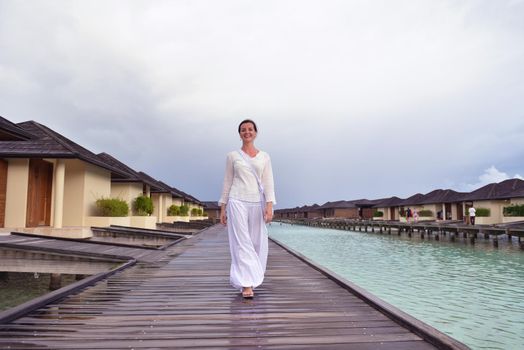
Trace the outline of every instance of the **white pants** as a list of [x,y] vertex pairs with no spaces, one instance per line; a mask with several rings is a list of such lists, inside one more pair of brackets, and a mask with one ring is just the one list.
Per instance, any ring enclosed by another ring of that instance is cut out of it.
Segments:
[[230,282],[234,288],[251,287],[255,288],[263,282],[266,267],[268,252],[268,234],[260,202],[255,203],[242,201],[229,198],[227,205],[227,219],[228,233],[231,257]]

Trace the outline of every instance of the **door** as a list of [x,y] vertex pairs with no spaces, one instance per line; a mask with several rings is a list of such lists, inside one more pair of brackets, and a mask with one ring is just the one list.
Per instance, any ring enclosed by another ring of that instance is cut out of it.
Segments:
[[28,193],[26,227],[46,226],[50,226],[51,206],[52,180],[53,170],[53,166],[51,163],[38,159],[31,159],[29,166],[29,174]]
[[0,159],[0,227],[4,227],[5,223],[5,216],[6,198],[7,176],[7,172],[8,164],[6,160]]
[[461,203],[457,203],[457,220],[462,220],[464,219],[463,204]]
[[390,209],[390,218],[388,219],[392,220],[396,220],[395,215],[395,209],[396,208],[392,207]]
[[451,203],[445,203],[445,214],[444,219],[448,220],[452,220],[452,214]]

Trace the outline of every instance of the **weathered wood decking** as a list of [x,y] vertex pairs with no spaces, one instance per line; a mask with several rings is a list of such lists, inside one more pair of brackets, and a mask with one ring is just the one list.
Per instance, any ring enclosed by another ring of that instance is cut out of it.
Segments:
[[15,234],[17,233],[6,236],[0,236],[0,248],[9,248],[14,249],[38,251],[50,253],[53,252],[58,254],[83,255],[91,257],[96,256],[103,258],[119,258],[122,260],[127,260],[133,258],[139,261],[149,262],[153,262],[166,255],[166,251],[153,249],[146,247],[140,247],[120,244],[91,241],[83,241],[71,239],[45,237],[28,234]]
[[226,232],[221,226],[215,226],[168,249],[168,255],[155,263],[140,263],[76,294],[42,308],[8,324],[0,325],[0,348],[21,349],[67,348],[84,349],[196,348],[201,349],[231,348],[238,349],[434,349],[435,347],[375,309],[331,279],[274,243],[270,242],[270,254],[266,279],[263,285],[256,289],[256,299],[246,301],[228,284],[229,256]]

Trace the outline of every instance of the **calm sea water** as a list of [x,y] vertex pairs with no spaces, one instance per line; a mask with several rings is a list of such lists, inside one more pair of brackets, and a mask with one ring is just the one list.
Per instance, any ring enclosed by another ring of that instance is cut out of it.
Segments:
[[475,349],[486,349],[515,350],[524,349],[524,253],[515,245],[501,243],[499,248],[493,248],[490,242],[479,240],[474,246],[460,241],[454,242],[420,240],[413,238],[367,233],[314,228],[274,223],[269,228],[270,235],[313,260],[337,273],[404,311]]

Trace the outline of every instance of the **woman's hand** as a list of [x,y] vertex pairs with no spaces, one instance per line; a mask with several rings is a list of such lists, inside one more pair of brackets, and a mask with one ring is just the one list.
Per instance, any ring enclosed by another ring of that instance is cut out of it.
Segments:
[[227,217],[226,213],[225,206],[223,203],[221,207],[220,217],[220,221],[223,225],[227,225]]
[[271,202],[267,202],[266,204],[264,216],[264,219],[266,223],[270,223],[272,221],[273,215],[273,203]]

